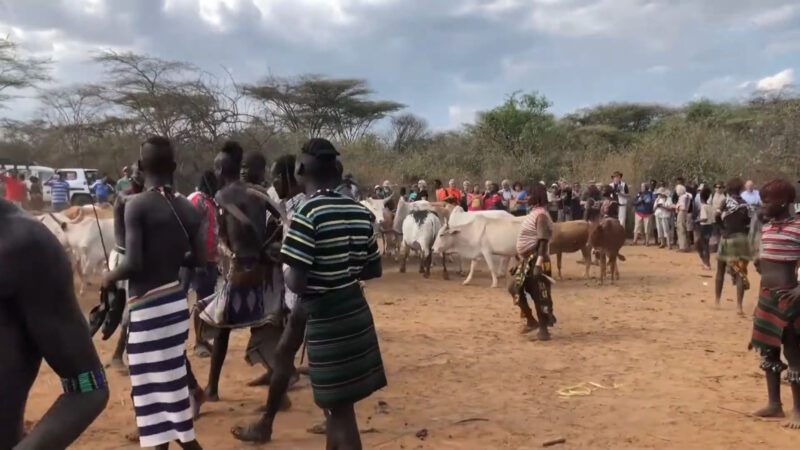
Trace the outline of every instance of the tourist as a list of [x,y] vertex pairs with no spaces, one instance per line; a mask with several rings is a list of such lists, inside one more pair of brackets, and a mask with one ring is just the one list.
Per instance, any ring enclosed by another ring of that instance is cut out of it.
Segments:
[[468,194],[467,198],[468,206],[468,211],[480,211],[484,210],[484,205],[483,196],[480,191],[480,186],[476,185],[472,187],[472,192]]
[[657,197],[654,204],[654,212],[656,220],[658,238],[659,242],[659,248],[663,248],[667,247],[672,250],[673,242],[673,215],[674,205],[668,192],[665,188],[661,187],[656,190]]
[[503,202],[503,198],[499,192],[499,186],[493,182],[490,186],[489,192],[484,195],[483,203],[484,201],[484,209],[488,211],[489,210],[507,210]]
[[626,228],[627,214],[627,207],[629,199],[629,189],[627,183],[622,180],[623,176],[621,172],[617,171],[612,174],[612,181],[610,185],[613,189],[614,194],[619,205],[618,219],[623,228]]
[[469,211],[469,204],[468,197],[472,192],[471,183],[468,179],[462,182],[461,199],[460,205],[464,211]]
[[513,186],[513,196],[509,203],[511,213],[516,216],[524,216],[527,214],[528,206],[528,196],[526,190],[524,190],[521,182],[515,182]]
[[689,252],[688,235],[689,234],[688,225],[690,219],[689,214],[692,199],[690,194],[687,191],[684,185],[678,184],[675,188],[675,192],[678,197],[675,207],[676,215],[676,227],[678,250],[682,252]]
[[123,176],[117,181],[114,189],[117,195],[122,195],[130,188],[131,184],[131,177],[132,171],[129,166],[125,166],[122,170]]
[[499,193],[503,199],[503,204],[507,210],[510,210],[510,206],[511,200],[516,196],[512,188],[510,180],[504,179],[501,183],[501,188]]
[[20,180],[16,171],[13,170],[9,172],[0,171],[0,181],[3,181],[5,185],[5,199],[8,201],[21,208],[23,205],[27,198],[27,189],[23,181]]
[[554,223],[559,221],[559,212],[563,205],[561,202],[560,192],[557,184],[553,183],[547,191],[547,197],[548,201],[547,210],[551,218]]
[[642,238],[645,246],[649,246],[652,233],[654,207],[655,201],[655,197],[653,193],[649,191],[647,183],[642,183],[639,192],[633,202],[635,210],[635,221],[633,245],[637,245],[639,239]]
[[89,189],[94,194],[96,203],[108,203],[113,192],[114,192],[108,181],[108,177],[104,176],[92,183]]
[[32,176],[28,179],[30,180],[29,193],[29,208],[36,211],[40,211],[44,208],[43,191],[42,185],[38,177]]
[[700,202],[697,226],[699,233],[695,242],[697,250],[703,264],[703,268],[707,270],[711,270],[710,261],[710,240],[713,230],[713,225],[715,221],[715,213],[713,207],[710,203],[711,195],[711,190],[708,186],[703,186],[698,196],[699,203]]
[[57,173],[53,175],[52,179],[44,184],[47,185],[51,188],[51,207],[54,212],[59,212],[65,209],[69,206],[70,194],[70,187],[69,183],[63,180],[60,174]]

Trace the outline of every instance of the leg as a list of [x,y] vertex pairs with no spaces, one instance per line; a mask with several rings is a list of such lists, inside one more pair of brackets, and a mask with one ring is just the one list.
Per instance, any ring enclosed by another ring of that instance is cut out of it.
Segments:
[[718,260],[717,265],[717,269],[715,281],[715,303],[717,307],[720,307],[722,289],[724,281],[724,277],[727,265],[725,261]]
[[335,407],[330,410],[329,426],[327,428],[327,435],[326,450],[361,450],[362,446],[353,404],[349,404]]
[[307,317],[302,305],[298,304],[290,314],[287,324],[275,349],[275,362],[270,364],[273,370],[266,407],[266,411],[256,423],[248,426],[237,426],[231,430],[235,438],[243,441],[263,443],[270,441],[275,417],[280,409],[291,379],[295,372],[294,359],[304,340]]
[[617,265],[617,259],[615,254],[611,254],[610,256],[609,254],[609,266],[611,282],[612,285],[615,284],[615,281],[618,280]]
[[442,255],[443,275],[443,279],[445,280],[449,280],[449,275],[447,271],[446,262],[447,255],[443,251]]
[[197,440],[194,440],[186,443],[182,443],[178,441],[179,446],[183,449],[190,450],[202,450],[202,448],[199,444]]
[[400,264],[399,272],[401,273],[405,273],[406,271],[406,266],[408,257],[410,252],[410,248],[404,242],[402,243],[401,244],[401,250],[402,254]]
[[[739,316],[744,316],[743,307],[743,300],[745,289],[745,285],[742,276],[737,273],[736,278],[737,302],[737,312]],[[746,273],[748,263],[745,261],[738,263],[742,265],[742,270],[745,275]]]
[[125,370],[125,364],[123,361],[123,354],[125,350],[127,341],[129,323],[127,317],[123,317],[123,320],[120,326],[120,335],[109,365],[111,367],[120,370]]
[[634,226],[633,241],[632,245],[637,245],[640,236],[644,227],[644,219],[640,215],[636,214],[634,216]]
[[627,206],[625,205],[619,205],[618,212],[618,219],[623,228],[627,231]]
[[645,246],[650,246],[650,239],[652,234],[653,222],[653,217],[652,215],[643,219],[644,225],[644,234]]
[[[532,315],[532,311],[528,303],[524,286],[520,287],[517,282],[516,275],[509,285],[509,292],[512,296],[520,309],[520,314],[522,318],[526,319],[526,323],[522,328],[520,332],[523,334],[529,333],[538,327],[538,323]],[[518,266],[517,270],[523,270],[524,263]]]
[[468,285],[471,281],[474,275],[475,269],[477,264],[477,260],[473,259],[470,263],[470,270],[468,274],[466,279],[464,280],[463,285]]
[[600,251],[598,256],[600,267],[600,285],[603,285],[605,280],[606,272],[606,256],[604,251]]
[[214,340],[209,373],[209,381],[205,391],[207,399],[207,401],[214,402],[219,401],[218,388],[222,368],[227,352],[230,334],[230,329],[220,329],[217,338]]
[[498,278],[496,274],[496,270],[492,256],[494,256],[488,250],[484,250],[483,255],[492,277],[492,283],[491,288],[498,288]]
[[762,355],[761,369],[765,371],[765,375],[768,394],[768,402],[767,406],[753,413],[754,416],[761,417],[784,417],[784,413],[782,406],[780,392],[780,374],[785,369],[785,365],[780,361],[780,354],[778,350]]
[[562,254],[563,253],[559,252],[556,255],[558,277],[560,281],[562,278],[562,270],[561,272],[562,264]]
[[588,246],[581,248],[581,252],[583,256],[585,264],[585,278],[588,279],[590,278],[591,254],[591,250]]
[[544,295],[550,294],[546,290],[547,288],[544,282],[540,280],[531,278],[526,280],[526,287],[531,294],[539,324],[538,332],[536,336],[536,340],[547,341],[551,339],[549,334],[548,327],[553,325],[554,319],[549,316],[550,310],[545,310],[544,299]]
[[789,364],[789,368],[786,374],[786,380],[791,386],[793,402],[793,411],[790,419],[784,426],[791,429],[800,429],[800,339],[794,329],[790,326],[784,330],[782,342],[783,346],[784,355]]

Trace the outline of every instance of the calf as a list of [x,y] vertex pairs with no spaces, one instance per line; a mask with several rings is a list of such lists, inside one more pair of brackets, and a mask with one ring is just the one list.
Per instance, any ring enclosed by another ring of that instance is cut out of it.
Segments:
[[612,285],[615,280],[619,280],[619,273],[617,265],[617,259],[625,262],[625,257],[618,253],[626,241],[626,233],[624,228],[616,218],[606,218],[590,224],[589,240],[589,244],[593,251],[597,254],[600,266],[600,285],[604,284],[606,272],[607,259],[610,272]]
[[[402,225],[402,234],[403,238],[401,248],[402,257],[400,264],[400,273],[406,272],[406,265],[409,254],[412,249],[416,251],[420,254],[420,271],[426,279],[430,277],[430,269],[433,255],[432,248],[438,232],[442,226],[439,218],[432,210],[418,210],[412,212],[404,218]],[[444,279],[448,278],[447,270],[445,264],[444,269]]]

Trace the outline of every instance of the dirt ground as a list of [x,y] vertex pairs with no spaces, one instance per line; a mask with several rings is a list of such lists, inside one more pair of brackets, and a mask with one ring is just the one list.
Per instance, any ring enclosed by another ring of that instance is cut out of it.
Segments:
[[[600,287],[596,280],[584,281],[574,255],[565,257],[565,279],[554,287],[555,311],[559,321],[550,342],[530,342],[518,332],[522,322],[505,289],[490,289],[488,273],[477,277],[472,286],[462,286],[459,280],[443,281],[438,268],[428,281],[415,273],[399,274],[393,264],[387,264],[384,278],[370,283],[366,291],[376,322],[390,386],[357,405],[364,449],[533,449],[559,437],[567,440],[553,449],[651,448],[697,449],[796,448],[800,433],[784,430],[778,420],[756,420],[743,414],[766,404],[766,392],[756,356],[747,350],[752,321],[736,315],[732,285],[726,283],[721,310],[713,308],[713,280],[710,272],[701,271],[698,256],[651,248],[625,247],[619,285]],[[247,388],[244,383],[260,374],[261,369],[248,366],[243,359],[247,331],[234,333],[222,378],[219,403],[207,404],[195,425],[201,444],[207,449],[250,449],[230,437],[229,428],[257,419],[255,409],[265,401],[266,388]],[[134,449],[123,437],[134,425],[128,377],[110,372],[112,392],[107,410],[73,447],[79,449]],[[314,405],[306,379],[291,395],[293,409],[278,416],[272,442],[262,448],[303,450],[324,448],[324,437],[305,433],[305,429],[320,421],[322,414]],[[36,421],[61,391],[55,375],[45,366],[32,392],[26,418]],[[558,396],[559,389],[594,382],[607,389],[593,387],[589,395]],[[207,379],[208,360],[190,357],[201,384]],[[97,341],[101,357],[107,361],[114,343]],[[746,294],[745,311],[752,311],[756,296],[753,289]],[[790,389],[784,384],[784,406],[791,405]],[[428,434],[423,440],[415,436],[424,428]]]

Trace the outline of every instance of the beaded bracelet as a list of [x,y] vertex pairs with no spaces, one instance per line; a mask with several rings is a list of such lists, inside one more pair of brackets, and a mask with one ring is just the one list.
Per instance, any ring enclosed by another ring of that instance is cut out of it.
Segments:
[[61,379],[62,386],[65,393],[85,393],[103,389],[108,386],[106,375],[103,368],[99,368],[99,369],[92,371],[80,373],[76,377],[64,378]]

